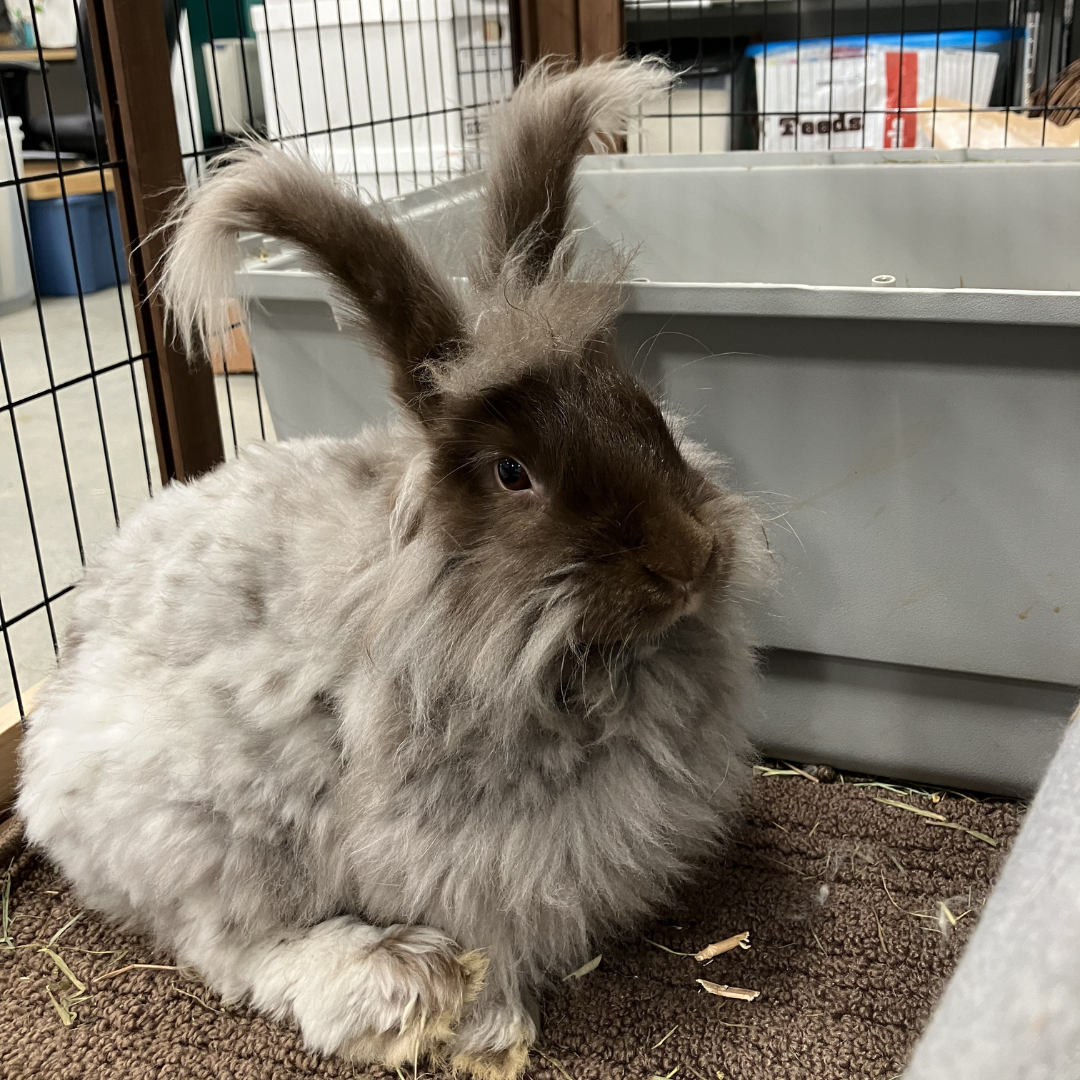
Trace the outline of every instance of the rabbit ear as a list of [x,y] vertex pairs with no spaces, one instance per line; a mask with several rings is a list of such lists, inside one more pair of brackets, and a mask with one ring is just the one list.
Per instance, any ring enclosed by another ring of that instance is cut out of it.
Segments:
[[390,365],[394,390],[403,403],[423,417],[430,388],[430,368],[458,352],[467,335],[460,303],[449,283],[432,269],[425,258],[396,227],[376,216],[328,175],[303,160],[266,144],[248,146],[230,155],[226,165],[181,206],[160,287],[171,319],[188,353],[228,327],[228,298],[234,295],[232,277],[240,262],[238,231],[260,232],[298,246],[310,264],[329,279],[340,320],[363,331]]
[[601,135],[617,136],[625,132],[628,119],[646,97],[671,85],[672,73],[657,57],[635,61],[608,60],[569,70],[540,62],[529,71],[508,103],[495,114],[488,150],[488,174],[479,283],[491,285],[507,268],[518,272],[529,286],[538,282],[547,274],[558,246],[567,234],[569,209],[574,195],[574,168],[587,148],[602,149]]

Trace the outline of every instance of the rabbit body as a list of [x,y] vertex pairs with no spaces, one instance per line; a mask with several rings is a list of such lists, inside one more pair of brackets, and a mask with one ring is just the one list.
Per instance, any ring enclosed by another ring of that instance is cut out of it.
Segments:
[[[595,937],[629,927],[670,897],[671,886],[723,837],[749,778],[749,745],[739,725],[756,675],[740,588],[754,582],[763,558],[760,523],[744,499],[715,485],[716,459],[672,428],[611,360],[565,363],[529,383],[537,354],[564,353],[561,285],[544,293],[549,258],[524,288],[548,332],[526,349],[522,300],[500,283],[502,308],[484,290],[473,313],[423,309],[401,337],[435,326],[470,324],[475,363],[426,369],[424,397],[408,398],[416,366],[396,369],[406,407],[399,421],[351,440],[312,439],[256,448],[193,484],[171,486],[133,516],[93,562],[77,591],[58,673],[43,694],[24,741],[19,814],[90,906],[151,935],[225,995],[297,1023],[310,1048],[393,1064],[429,1054],[485,1079],[519,1074],[537,1027],[530,991],[582,962]],[[482,424],[502,424],[518,404],[571,426],[534,435],[524,490],[517,459],[463,447]],[[639,536],[599,601],[574,574],[613,573],[606,550],[586,558],[566,537],[581,517],[600,538],[633,524]],[[589,356],[611,304],[577,294],[578,351]],[[622,484],[627,495],[601,526],[586,513]],[[544,440],[596,465],[599,480],[558,459]],[[668,477],[640,496],[633,494],[641,469]],[[684,486],[689,512],[668,506]]]
[[[365,923],[431,925],[467,949],[483,949],[492,964],[488,988],[503,1042],[532,1036],[532,1020],[520,1002],[522,989],[570,970],[584,958],[590,936],[629,925],[665,898],[669,884],[710,846],[743,790],[748,767],[745,736],[731,721],[754,677],[747,648],[700,627],[678,634],[635,666],[633,692],[611,694],[605,672],[592,718],[552,708],[503,746],[501,716],[458,715],[456,731],[419,712],[401,683],[438,648],[439,624],[426,625],[446,552],[395,544],[388,522],[424,443],[404,426],[351,441],[307,440],[250,449],[240,460],[188,486],[172,486],[136,514],[92,564],[76,595],[62,665],[34,712],[25,745],[20,806],[31,840],[45,848],[91,907],[151,933],[225,994],[286,1015],[310,977],[318,994],[327,972],[297,965],[294,982],[262,988],[258,955],[290,927],[343,937]],[[299,1017],[308,1044],[324,1052],[345,1051],[366,1020],[348,991]],[[445,960],[456,955],[439,934],[430,935]]]

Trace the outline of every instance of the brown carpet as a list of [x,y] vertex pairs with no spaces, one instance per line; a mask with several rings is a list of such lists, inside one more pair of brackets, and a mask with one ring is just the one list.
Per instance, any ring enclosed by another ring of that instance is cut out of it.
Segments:
[[[598,969],[548,995],[544,1003],[544,1030],[529,1075],[537,1080],[667,1076],[735,1080],[896,1077],[942,989],[1019,823],[1021,807],[1006,801],[970,802],[950,794],[938,803],[855,784],[815,784],[795,775],[756,779],[745,828],[727,856],[687,889],[674,916],[647,927],[646,937],[607,946]],[[145,1080],[283,1080],[288,1077],[382,1077],[394,1074],[318,1059],[304,1052],[293,1030],[222,1004],[197,981],[173,970],[133,969],[104,980],[101,975],[136,962],[166,963],[137,938],[120,936],[86,913],[64,931],[52,950],[88,990],[80,996],[50,956],[29,943],[47,943],[78,910],[67,886],[10,834],[5,852],[0,825],[0,857],[10,869],[10,947],[0,946],[0,1076],[12,1080]],[[706,967],[657,946],[685,953],[749,928],[753,947],[721,955]],[[931,820],[875,801],[875,796],[908,802],[997,840],[997,848],[961,830],[932,825]],[[695,985],[698,977],[761,991],[760,999],[750,1003],[709,996]],[[77,1016],[66,1028],[48,990],[61,1002],[84,996],[69,1007]],[[955,929],[939,905],[942,900],[958,922]]]

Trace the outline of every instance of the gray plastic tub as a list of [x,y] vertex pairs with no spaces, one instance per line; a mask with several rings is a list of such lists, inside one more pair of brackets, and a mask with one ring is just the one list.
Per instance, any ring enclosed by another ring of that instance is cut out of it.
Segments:
[[[1080,151],[900,152],[590,158],[580,169],[583,243],[641,245],[617,337],[622,358],[692,420],[692,432],[731,460],[736,485],[758,493],[781,570],[779,587],[760,617],[768,679],[753,735],[768,754],[989,791],[1028,792],[1037,784],[1075,704],[1080,676],[1080,260]],[[251,303],[252,340],[278,436],[352,432],[388,410],[384,372],[354,340],[338,332],[321,280],[297,268],[293,256],[250,237],[251,260],[238,278]],[[393,207],[452,274],[465,272],[460,237],[473,235],[477,184],[468,178],[400,200]],[[894,287],[871,286],[879,275],[895,278]]]

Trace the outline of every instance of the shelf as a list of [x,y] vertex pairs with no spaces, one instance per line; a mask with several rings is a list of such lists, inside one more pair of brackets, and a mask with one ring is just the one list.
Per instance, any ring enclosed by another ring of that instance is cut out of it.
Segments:
[[42,49],[40,55],[37,49],[0,49],[0,62],[5,60],[10,61],[37,63],[43,59],[46,63],[74,62],[77,58],[77,51],[75,47],[70,48],[50,49]]
[[[62,192],[60,178],[56,174],[55,159],[48,161],[29,161],[24,164],[25,190],[27,198],[34,200],[59,199],[65,191],[70,196],[101,193],[103,184],[102,172],[96,170],[65,175]],[[112,169],[106,168],[104,172],[104,191],[114,191],[114,179]],[[72,168],[86,169],[86,163],[79,161],[63,163]],[[30,179],[36,174],[49,174],[46,178],[39,180]]]

